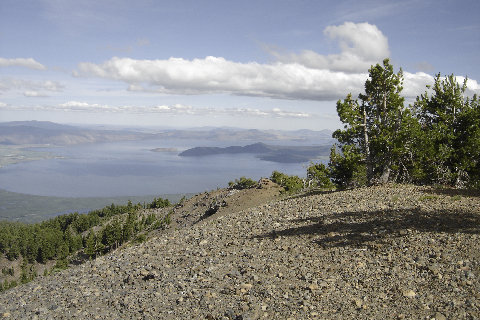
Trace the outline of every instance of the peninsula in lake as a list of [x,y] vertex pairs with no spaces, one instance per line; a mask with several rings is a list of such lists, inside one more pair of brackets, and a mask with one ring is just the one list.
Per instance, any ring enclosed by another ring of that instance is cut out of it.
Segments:
[[307,162],[314,159],[318,159],[324,157],[328,157],[330,151],[331,145],[313,146],[285,146],[269,145],[262,143],[249,144],[251,145],[241,146],[217,147],[197,147],[186,150],[180,153],[179,156],[188,157],[193,157],[208,156],[226,154],[254,154],[261,160],[283,163],[298,163]]

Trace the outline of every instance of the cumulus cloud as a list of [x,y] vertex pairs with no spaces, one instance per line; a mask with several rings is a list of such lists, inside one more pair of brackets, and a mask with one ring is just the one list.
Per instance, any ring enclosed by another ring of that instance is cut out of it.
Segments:
[[[475,94],[480,95],[480,85],[477,81],[472,79],[468,79],[467,82],[467,86],[466,91],[467,95],[472,96]],[[456,76],[456,81],[461,85],[464,83],[465,79],[465,77],[461,76]]]
[[322,55],[310,50],[305,50],[298,54],[288,54],[280,53],[274,50],[269,50],[271,54],[281,61],[289,63],[298,63],[307,67],[317,69],[327,69],[333,71],[348,72],[350,73],[367,72],[371,65],[381,62],[384,58],[389,57],[390,53],[387,37],[374,25],[367,23],[358,23],[347,22],[338,26],[329,26],[325,28],[324,34],[332,40],[337,41],[341,52],[338,54]]
[[351,92],[360,89],[368,74],[349,74],[322,69],[313,69],[297,63],[288,63],[260,64],[255,62],[245,63],[232,62],[220,57],[209,56],[204,59],[187,60],[180,58],[171,58],[167,60],[138,60],[114,57],[102,64],[80,63],[74,75],[81,76],[92,76],[123,81],[129,84],[129,90],[136,91],[146,91],[170,94],[191,94],[226,93],[238,95],[259,96],[286,99],[332,100]]
[[[127,84],[127,90],[167,94],[224,94],[265,97],[280,99],[330,101],[343,98],[349,93],[355,95],[363,91],[365,81],[368,77],[368,69],[390,55],[387,37],[374,25],[367,23],[357,23],[347,22],[338,26],[328,26],[324,31],[325,36],[337,42],[340,50],[339,54],[322,55],[310,50],[303,51],[299,54],[271,52],[278,60],[274,62],[262,64],[255,62],[234,62],[221,57],[211,56],[189,60],[175,57],[161,60],[143,60],[115,57],[100,64],[85,62],[79,64],[73,76],[94,77],[117,80]],[[433,83],[433,77],[423,72],[411,73],[405,72],[404,95],[408,98],[413,98],[425,91],[425,85]],[[469,87],[475,88],[476,82],[471,81]]]
[[[422,72],[412,73],[404,72],[404,89],[401,94],[406,97],[410,101],[426,91],[432,91],[426,88],[427,85],[434,85],[434,77],[428,74]],[[480,95],[480,86],[477,81],[472,79],[468,79],[467,86],[465,94],[470,97],[475,94]],[[456,81],[462,86],[466,77],[460,76],[455,76]]]
[[230,61],[222,57],[209,56],[202,59],[187,60],[182,58],[173,58],[162,60],[140,60],[115,57],[100,64],[88,62],[80,63],[74,72],[75,76],[97,77],[117,80],[127,83],[129,91],[153,92],[167,94],[201,94],[222,93],[238,95],[270,97],[280,99],[336,100],[351,92],[360,92],[367,77],[368,68],[389,56],[388,40],[377,27],[368,23],[357,23],[347,22],[338,26],[328,26],[324,31],[325,35],[338,43],[340,54],[322,55],[308,50],[298,54],[281,54],[271,51],[278,61],[268,64],[262,64],[254,62],[243,63]]
[[99,77],[126,82],[130,91],[154,92],[168,94],[197,94],[224,93],[236,95],[258,96],[285,99],[335,100],[351,92],[360,91],[367,76],[368,68],[373,64],[380,62],[389,55],[388,40],[376,26],[368,23],[357,23],[347,22],[338,26],[328,26],[324,31],[324,35],[337,42],[340,49],[340,54],[321,55],[313,51],[307,50],[299,54],[282,54],[271,51],[278,61],[270,64],[262,64],[254,62],[244,63],[230,61],[222,57],[209,56],[205,58],[189,60],[174,57],[164,60],[140,60],[115,57],[101,64],[86,62],[80,63],[74,72],[75,76]]
[[39,70],[46,70],[47,68],[43,65],[32,58],[15,58],[11,59],[3,58],[0,57],[0,67],[16,66]]

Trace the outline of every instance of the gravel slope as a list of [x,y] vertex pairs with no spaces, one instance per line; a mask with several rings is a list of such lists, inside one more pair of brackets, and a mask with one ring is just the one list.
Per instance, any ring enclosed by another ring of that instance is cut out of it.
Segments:
[[[113,253],[46,278],[41,277],[26,285],[17,287],[0,295],[0,317],[18,319],[310,319],[480,319],[480,196],[404,185],[375,187],[297,197],[269,202],[253,207],[252,192],[257,192],[260,199],[268,191],[273,199],[278,190],[269,185],[246,193],[222,190],[208,194],[199,195],[177,210],[175,227],[163,234],[159,233],[143,244],[125,247]],[[210,217],[202,216],[212,199],[227,204]],[[250,197],[249,203],[242,211],[231,210],[235,205],[241,210],[240,202]],[[200,217],[207,218],[196,224]]]

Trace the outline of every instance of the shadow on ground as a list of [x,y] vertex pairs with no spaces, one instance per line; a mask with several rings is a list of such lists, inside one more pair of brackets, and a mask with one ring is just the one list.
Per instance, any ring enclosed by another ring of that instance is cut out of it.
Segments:
[[319,236],[315,242],[323,246],[339,247],[346,246],[358,247],[376,243],[380,243],[389,238],[406,236],[410,230],[416,230],[422,232],[480,234],[480,212],[463,212],[443,210],[433,212],[419,209],[411,210],[393,210],[346,212],[313,218],[292,220],[292,225],[299,224],[287,229],[272,232],[257,236],[257,238],[275,238],[281,236],[293,236],[308,235]]
[[425,190],[424,192],[430,194],[445,195],[455,197],[455,196],[470,197],[480,197],[480,190],[466,189],[443,188],[442,188],[438,188],[434,188],[429,190]]

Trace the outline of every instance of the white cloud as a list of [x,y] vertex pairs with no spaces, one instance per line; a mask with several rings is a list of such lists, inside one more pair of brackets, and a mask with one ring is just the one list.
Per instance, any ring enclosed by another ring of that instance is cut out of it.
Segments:
[[17,58],[11,59],[1,58],[0,56],[0,67],[18,66],[32,69],[41,70],[46,70],[47,68],[43,65],[32,58]]
[[339,26],[329,26],[325,28],[324,34],[333,40],[337,40],[341,51],[340,54],[322,55],[310,50],[305,50],[298,54],[283,54],[273,50],[269,50],[271,54],[281,61],[288,63],[298,63],[309,68],[320,69],[327,69],[332,71],[349,72],[355,73],[362,72],[367,72],[371,65],[382,62],[384,58],[389,57],[390,53],[387,37],[374,25],[367,23],[358,23],[346,22]]
[[402,92],[402,96],[406,97],[408,101],[409,100],[413,99],[419,95],[424,93],[426,89],[426,85],[430,85],[434,83],[434,79],[431,75],[421,72],[413,73],[405,72],[403,73],[404,79],[404,88]]
[[[468,79],[467,82],[467,86],[466,91],[467,95],[472,96],[475,94],[480,95],[480,85],[477,81],[472,79]],[[460,76],[456,76],[456,81],[461,85],[463,85],[465,78],[466,77]]]
[[[234,62],[221,57],[210,56],[191,60],[173,57],[162,60],[142,60],[114,57],[100,64],[88,62],[80,63],[74,72],[74,76],[93,77],[117,80],[126,83],[129,91],[149,92],[153,93],[193,95],[202,94],[224,94],[266,97],[281,99],[327,101],[342,99],[350,92],[355,96],[364,90],[364,84],[368,76],[368,69],[390,55],[387,37],[374,25],[367,23],[357,23],[347,22],[338,26],[328,26],[324,31],[325,35],[338,43],[340,54],[322,55],[310,50],[306,50],[299,54],[283,54],[270,50],[273,55],[277,58],[276,62],[263,64],[255,62]],[[405,80],[403,93],[407,100],[415,97],[425,91],[425,85],[433,83],[433,77],[423,72],[412,73],[404,72]],[[478,91],[477,81],[470,81],[469,87]]]
[[255,117],[278,118],[311,118],[317,116],[315,115],[298,111],[283,110],[279,108],[275,108],[268,110],[264,110],[253,108],[224,108],[202,107],[195,107],[181,104],[150,106],[118,106],[106,105],[77,101],[70,101],[56,105],[32,106],[8,106],[5,104],[2,106],[14,110],[33,110],[74,112],[103,113],[119,113],[142,114],[186,115],[197,116],[212,115],[210,116]]
[[7,107],[7,104],[3,102],[0,102],[0,108]]
[[376,26],[366,23],[355,24],[348,22],[338,26],[330,26],[325,29],[325,35],[338,42],[341,52],[337,54],[323,56],[312,51],[305,51],[300,54],[280,54],[272,52],[278,59],[276,63],[264,64],[253,62],[244,63],[229,61],[222,57],[209,56],[203,59],[188,60],[181,58],[172,58],[165,60],[139,60],[115,57],[101,64],[86,62],[79,64],[74,76],[99,77],[126,82],[130,91],[154,92],[165,94],[200,94],[223,93],[235,95],[258,96],[282,99],[335,100],[345,96],[348,92],[360,92],[367,77],[368,68],[373,64],[380,62],[389,55],[388,40]]
[[45,80],[47,81],[36,81],[20,79],[12,78],[4,78],[0,80],[0,94],[2,91],[19,90],[24,91],[24,95],[30,97],[34,96],[33,92],[37,92],[37,96],[42,95],[46,95],[40,91],[59,92],[63,91],[64,87],[63,85],[55,81]]
[[136,60],[128,58],[113,58],[100,65],[89,63],[80,63],[75,75],[80,76],[93,76],[123,81],[129,84],[129,90],[136,91],[148,91],[169,94],[193,94],[226,93],[238,95],[259,96],[287,99],[335,100],[351,91],[358,91],[362,86],[368,74],[349,74],[327,70],[312,69],[297,63],[287,63],[261,64],[253,62],[247,63],[232,62],[220,57],[210,57],[203,59],[186,60],[181,58],[171,58],[167,60]]
[[[428,74],[422,72],[412,73],[404,72],[404,89],[401,94],[407,98],[407,100],[411,100],[422,94],[426,91],[431,91],[431,89],[427,90],[426,85],[434,85],[434,77]],[[477,81],[472,79],[468,79],[467,86],[465,94],[470,97],[475,94],[480,95],[480,86]],[[462,86],[466,77],[460,76],[455,76],[457,82]]]
[[47,97],[49,96],[45,94],[37,91],[25,91],[24,94],[25,97]]

